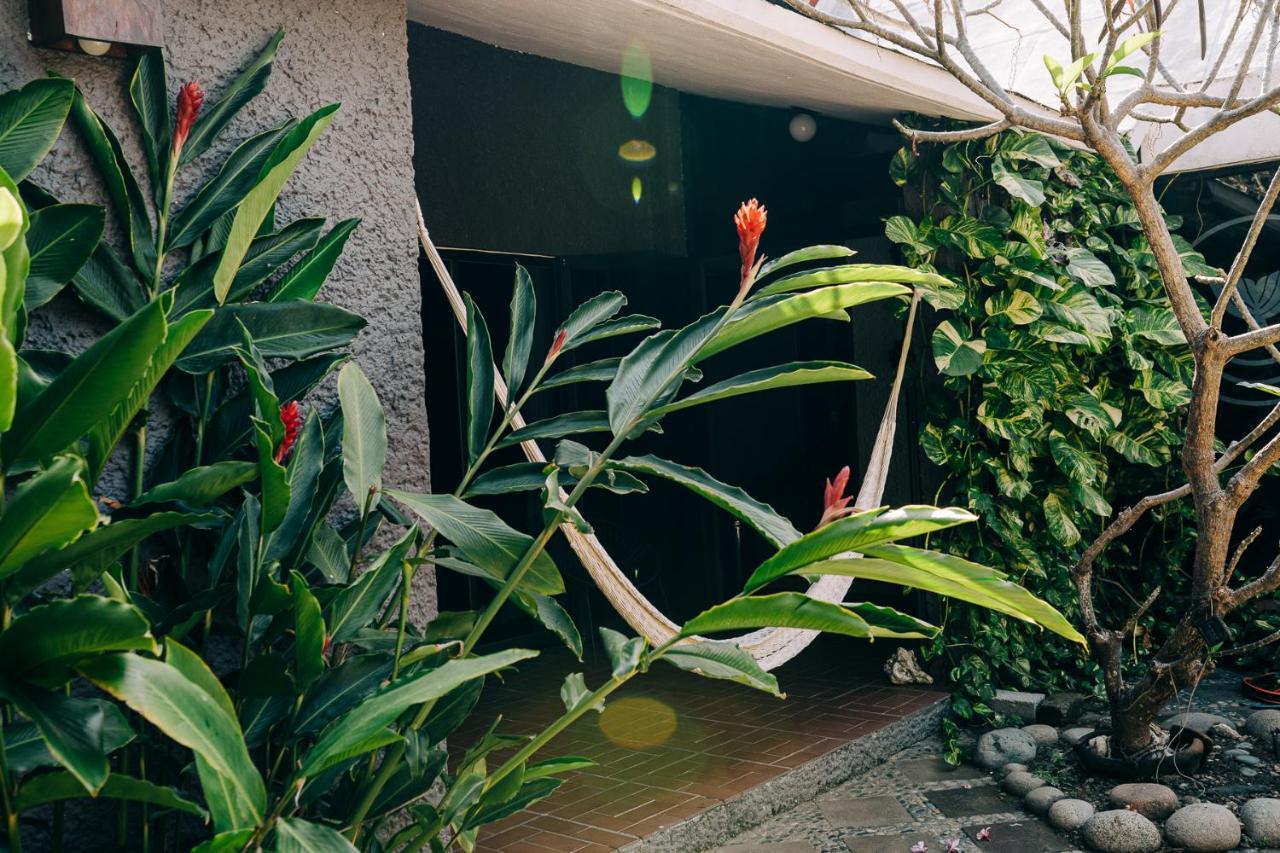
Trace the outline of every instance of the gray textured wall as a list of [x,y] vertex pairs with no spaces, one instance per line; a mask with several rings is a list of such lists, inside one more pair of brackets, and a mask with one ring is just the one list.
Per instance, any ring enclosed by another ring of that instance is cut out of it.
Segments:
[[[280,25],[287,29],[267,90],[245,109],[227,131],[229,142],[200,161],[207,167],[220,162],[233,143],[284,119],[335,101],[344,105],[328,131],[315,145],[280,198],[278,217],[285,222],[304,215],[363,219],[321,296],[361,314],[370,322],[355,345],[357,357],[377,389],[388,415],[389,455],[385,483],[404,488],[429,487],[419,283],[413,209],[414,198],[413,149],[404,0],[361,0],[357,3],[308,0],[183,0],[164,3],[171,95],[185,79],[200,80],[212,99]],[[132,117],[124,99],[131,63],[31,48],[26,42],[27,0],[0,0],[0,90],[8,90],[50,70],[75,79],[92,103],[120,134],[134,163],[141,169]],[[70,128],[33,177],[64,200],[101,201],[98,180]],[[100,332],[68,293],[33,320],[32,339],[47,344],[56,341],[78,347]],[[416,610],[419,617],[435,612],[434,580],[425,572],[420,579]]]

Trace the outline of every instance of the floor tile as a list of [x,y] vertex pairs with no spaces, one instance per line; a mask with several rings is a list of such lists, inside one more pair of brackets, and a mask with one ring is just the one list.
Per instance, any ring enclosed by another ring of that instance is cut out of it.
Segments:
[[818,801],[818,808],[829,823],[836,828],[864,828],[890,825],[909,822],[912,818],[905,808],[893,796],[873,796],[852,798],[824,799]]
[[808,842],[803,841],[791,842],[748,844],[736,844],[717,848],[712,853],[816,853],[816,848]]
[[897,768],[911,781],[917,783],[926,783],[985,778],[985,774],[976,768],[969,765],[954,766],[946,763],[941,757],[932,756],[924,758],[904,760],[896,763]]
[[1003,794],[994,785],[976,785],[971,788],[955,788],[931,792],[925,798],[945,816],[953,818],[1015,812],[1020,810],[1019,801]]
[[982,853],[1056,853],[1073,849],[1073,846],[1047,825],[1037,819],[1028,819],[1027,821],[990,825],[990,839],[977,842],[978,832],[985,827],[978,825],[964,828],[965,833],[975,842]]
[[924,832],[914,831],[906,833],[891,835],[881,835],[854,837],[847,837],[843,840],[851,853],[906,853],[916,844],[922,842],[927,845],[930,851],[941,850],[940,840],[937,836]]

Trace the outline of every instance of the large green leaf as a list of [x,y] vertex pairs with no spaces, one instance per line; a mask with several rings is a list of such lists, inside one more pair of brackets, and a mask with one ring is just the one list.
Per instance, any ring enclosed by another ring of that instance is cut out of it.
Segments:
[[607,431],[609,427],[607,412],[592,410],[566,413],[530,423],[511,432],[496,444],[498,448],[513,446],[527,440],[550,438],[560,438],[567,435]]
[[5,578],[22,568],[28,560],[46,550],[62,548],[94,528],[98,522],[98,513],[85,480],[85,465],[78,457],[65,456],[58,458],[42,472],[22,484],[9,499],[0,517],[0,578]]
[[144,49],[139,55],[129,87],[130,98],[138,118],[141,130],[142,146],[148,162],[150,180],[157,200],[163,197],[166,170],[169,161],[172,136],[164,57],[161,49]]
[[1068,547],[1078,542],[1082,538],[1079,530],[1071,518],[1071,513],[1067,503],[1059,494],[1051,492],[1043,500],[1043,508],[1049,531],[1058,542]]
[[229,305],[219,309],[177,362],[177,368],[189,373],[206,373],[235,356],[235,349],[242,341],[241,324],[247,329],[263,357],[298,359],[346,346],[366,324],[363,318],[335,306],[296,300],[284,302]]
[[289,503],[279,525],[268,539],[265,555],[267,561],[284,560],[305,537],[313,511],[323,469],[325,451],[323,434],[318,413],[312,411],[306,419],[292,452],[287,471]]
[[192,468],[183,472],[176,480],[153,487],[131,502],[130,506],[160,503],[179,502],[199,507],[209,504],[228,492],[254,479],[257,474],[257,466],[251,462],[228,460],[211,465]]
[[1043,182],[1025,177],[1014,171],[1010,170],[1002,158],[997,157],[992,162],[992,179],[1014,198],[1022,201],[1033,207],[1038,207],[1045,202],[1045,191]]
[[343,435],[342,446],[344,481],[358,508],[364,507],[367,500],[370,508],[376,505],[381,487],[387,442],[385,416],[376,392],[359,366],[352,361],[343,367],[338,377],[338,390],[343,416]]
[[1088,249],[1076,247],[1066,249],[1066,255],[1068,272],[1081,283],[1089,287],[1110,287],[1115,285],[1115,279],[1114,275],[1108,266]]
[[[101,797],[147,803],[165,809],[172,809],[203,817],[207,816],[205,810],[195,803],[183,797],[176,789],[158,785],[149,781],[113,772],[95,795]],[[64,772],[57,772],[38,776],[24,782],[14,802],[15,810],[21,811],[56,802],[86,797],[87,793],[83,785],[74,775]]]
[[[255,400],[249,388],[243,388],[215,410],[206,429],[206,458],[217,459],[227,455],[246,441],[252,432],[251,417],[254,413]],[[330,374],[334,368],[346,361],[346,354],[336,353],[321,355],[284,366],[270,373],[272,384],[279,399],[288,401],[301,399]]]
[[[37,767],[57,767],[61,764],[50,751],[40,730],[34,722],[24,721],[7,725],[4,732],[6,763],[9,771],[20,777]],[[81,717],[86,719],[96,713],[89,705],[95,705],[102,712],[103,720],[100,727],[101,739],[101,753],[108,755],[133,740],[136,736],[118,706],[104,699],[74,700],[76,709],[81,711]]]
[[110,246],[100,243],[73,278],[73,287],[78,297],[86,304],[117,322],[123,321],[141,309],[145,304],[143,289],[135,273],[126,266]]
[[966,340],[949,320],[939,324],[931,337],[934,361],[940,372],[949,376],[966,376],[976,372],[981,366],[988,347],[983,339]]
[[785,592],[774,594],[733,599],[702,612],[685,623],[680,632],[681,636],[770,627],[792,628],[819,631],[863,638],[872,636],[872,627],[858,614],[840,605],[819,600],[797,592]]
[[28,312],[45,304],[75,277],[96,248],[103,231],[104,213],[102,207],[85,204],[55,204],[36,211],[30,215],[30,228],[26,236],[30,258],[30,264],[23,303]]
[[577,307],[560,327],[558,331],[565,334],[563,347],[568,347],[597,325],[609,320],[621,310],[627,303],[626,297],[618,291],[606,291],[587,300]]
[[[469,561],[505,579],[534,541],[531,537],[513,529],[491,511],[472,506],[449,494],[418,494],[387,489],[387,494],[413,511],[449,541],[461,549]],[[522,581],[522,590],[554,596],[564,591],[563,579],[549,555],[543,550],[535,559]]]
[[0,694],[37,726],[49,752],[89,791],[97,791],[108,778],[109,770],[104,732],[108,714],[99,700],[72,698],[59,691],[44,691],[22,684],[0,681]]
[[[256,290],[280,268],[298,254],[314,249],[325,226],[322,218],[303,218],[292,222],[277,231],[255,235],[232,281],[225,302],[238,303],[249,300]],[[217,307],[218,303],[214,289],[214,279],[220,256],[214,251],[185,268],[174,282],[175,303],[170,316],[178,316],[197,307]]]
[[264,165],[258,181],[237,206],[231,228],[214,276],[214,292],[220,305],[224,302],[246,253],[287,181],[303,157],[332,120],[339,106],[334,104],[322,108],[301,121],[284,136]]
[[863,282],[881,282],[907,284],[924,284],[942,288],[952,286],[951,281],[935,273],[896,265],[850,264],[823,268],[796,273],[779,279],[761,288],[754,294],[753,299],[784,293],[826,286]]
[[293,729],[299,736],[315,733],[370,695],[389,677],[392,667],[391,656],[370,654],[351,656],[339,666],[324,673],[304,696],[293,724]]
[[317,245],[285,273],[267,296],[267,301],[275,302],[296,299],[313,300],[325,282],[342,252],[348,239],[361,222],[358,218],[341,220],[319,241]]
[[502,365],[502,374],[508,388],[509,395],[517,395],[523,383],[532,349],[536,315],[536,298],[531,277],[523,265],[517,264],[510,308],[510,331]]
[[791,522],[769,505],[756,500],[739,487],[728,485],[716,479],[700,468],[682,465],[651,455],[628,457],[610,462],[611,466],[635,473],[659,476],[686,487],[727,511],[754,529],[776,548],[781,548],[799,539],[802,535]]
[[856,602],[845,602],[844,607],[860,615],[872,627],[872,636],[908,639],[933,639],[941,633],[941,629],[929,623],[892,608],[872,603]]
[[908,295],[911,290],[901,285],[883,282],[862,282],[815,289],[792,295],[782,294],[757,300],[745,305],[697,354],[695,363],[760,335],[812,318],[833,316],[853,306],[896,296]]
[[323,654],[326,643],[326,631],[319,604],[301,575],[294,570],[291,576],[295,633],[294,649],[295,665],[295,675],[298,685],[303,688],[308,687],[325,671]]
[[5,470],[34,463],[66,448],[108,418],[146,374],[152,358],[165,339],[164,305],[157,299],[129,319],[104,335],[80,355],[46,388],[16,414],[13,426],[5,438]]
[[364,572],[356,582],[342,588],[327,605],[325,620],[333,642],[344,642],[375,620],[400,582],[402,575],[402,565],[420,534],[418,528],[414,525],[404,536],[380,555]]
[[852,249],[839,245],[815,245],[789,252],[777,258],[767,262],[762,266],[758,275],[758,279],[762,280],[769,275],[796,264],[822,260],[829,260],[853,256],[856,252]]
[[167,663],[126,653],[99,657],[81,665],[80,672],[92,682],[125,703],[176,742],[192,750],[214,771],[236,798],[240,820],[250,827],[262,819],[266,808],[266,787],[249,757],[237,720],[204,689]]
[[284,35],[284,29],[279,29],[269,40],[264,48],[232,82],[218,100],[207,107],[194,126],[181,154],[180,163],[184,165],[193,161],[211,146],[222,131],[244,105],[264,89],[270,75],[277,48]]
[[149,624],[143,613],[131,605],[111,599],[92,595],[82,595],[74,598],[57,600],[34,608],[14,620],[0,636],[0,670],[6,678],[26,681],[45,687],[60,686],[71,678],[74,667],[85,659],[107,652],[134,651],[156,651],[155,642],[149,632]]
[[645,315],[626,315],[599,324],[575,337],[561,348],[562,352],[591,343],[627,334],[657,330],[662,324],[657,318]]
[[623,435],[632,431],[664,393],[669,391],[721,327],[728,309],[721,308],[707,314],[680,330],[659,332],[646,339],[621,361],[615,378],[606,391],[609,425],[615,435]]
[[282,818],[276,822],[274,852],[279,853],[358,853],[358,849],[336,830],[326,826],[298,818]]
[[678,667],[705,677],[733,681],[782,697],[776,678],[762,669],[754,657],[732,642],[701,641],[677,644],[667,651],[660,659]]
[[826,360],[793,362],[750,371],[717,383],[683,398],[652,410],[650,414],[655,417],[690,407],[759,391],[833,382],[860,380],[873,378],[871,374],[859,367],[842,362]]
[[929,506],[906,506],[892,509],[881,508],[859,512],[838,520],[804,536],[782,549],[758,567],[747,582],[744,589],[749,593],[779,578],[797,571],[808,565],[845,553],[863,551],[867,548],[914,536],[926,534],[976,520],[976,516],[960,508],[941,508]]
[[615,377],[621,358],[613,357],[578,365],[555,374],[543,380],[539,386],[540,391],[586,381],[611,381]]
[[0,168],[16,182],[24,179],[49,151],[58,137],[72,104],[74,89],[72,81],[63,79],[36,79],[21,88],[0,95]]
[[467,334],[466,375],[467,400],[466,419],[466,448],[468,465],[475,465],[486,445],[493,416],[495,392],[493,353],[488,328],[483,316],[469,295],[465,293]]
[[330,724],[313,747],[302,757],[298,777],[309,778],[338,762],[361,753],[365,743],[408,709],[443,696],[464,683],[536,656],[536,652],[519,649],[508,649],[494,654],[450,660],[433,670],[401,678],[367,699]]

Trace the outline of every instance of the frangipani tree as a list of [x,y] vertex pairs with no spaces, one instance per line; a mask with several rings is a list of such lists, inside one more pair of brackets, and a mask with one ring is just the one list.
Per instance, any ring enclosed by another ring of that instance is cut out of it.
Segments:
[[[1229,635],[1222,620],[1250,600],[1280,589],[1280,556],[1259,577],[1233,580],[1240,553],[1255,537],[1245,537],[1233,550],[1237,517],[1263,477],[1280,459],[1279,404],[1243,437],[1223,447],[1218,441],[1218,406],[1225,365],[1238,356],[1263,348],[1280,363],[1280,324],[1260,327],[1238,291],[1238,284],[1280,191],[1280,170],[1273,176],[1231,269],[1199,281],[1218,287],[1215,303],[1201,308],[1176,238],[1161,213],[1155,183],[1179,158],[1248,118],[1280,109],[1280,89],[1272,75],[1280,26],[1276,0],[1240,0],[1212,5],[1230,15],[1225,35],[1204,58],[1202,80],[1183,82],[1162,58],[1177,37],[1198,38],[1171,20],[1179,0],[1145,0],[1092,4],[1077,0],[1028,0],[1022,3],[952,0],[838,0],[784,0],[794,10],[828,25],[880,41],[943,68],[1000,115],[990,124],[953,132],[927,132],[897,126],[914,144],[984,138],[1014,127],[1038,131],[1080,144],[1104,160],[1132,200],[1177,323],[1195,358],[1195,377],[1182,459],[1186,482],[1176,488],[1146,497],[1117,514],[1071,569],[1092,654],[1102,670],[1114,720],[1113,751],[1131,755],[1149,748],[1158,736],[1151,723],[1180,689],[1194,685],[1214,667],[1214,657],[1245,650],[1218,651]],[[1190,592],[1185,608],[1137,679],[1125,677],[1126,642],[1159,593],[1158,587],[1122,625],[1104,625],[1094,606],[1094,563],[1103,551],[1155,506],[1190,497],[1199,519]],[[1070,54],[1043,58],[1058,98],[1059,112],[1039,111],[1007,90],[979,54],[970,33],[978,16],[1033,16],[1058,32]],[[1160,148],[1139,157],[1124,130],[1135,122],[1155,127]],[[1231,305],[1247,323],[1247,331],[1228,335],[1222,324]],[[1199,6],[1200,42],[1205,45],[1205,4]],[[1194,21],[1194,10],[1186,2],[1180,20]],[[1280,631],[1248,647],[1280,640]]]

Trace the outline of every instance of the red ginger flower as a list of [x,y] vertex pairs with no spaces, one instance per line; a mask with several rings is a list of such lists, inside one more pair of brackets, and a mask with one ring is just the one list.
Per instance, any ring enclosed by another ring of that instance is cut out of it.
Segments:
[[173,137],[173,152],[175,156],[180,153],[188,137],[203,103],[204,94],[199,85],[194,81],[189,81],[181,87],[177,101],[177,112],[176,125]]
[[828,479],[825,486],[823,502],[824,510],[818,526],[820,528],[851,512],[848,506],[853,501],[853,496],[845,494],[849,483],[851,472],[849,466],[845,466],[839,471],[834,480]]
[[279,465],[282,461],[294,444],[300,431],[303,421],[301,410],[296,401],[291,401],[280,406],[280,416],[284,426],[285,434],[276,451],[275,460]]
[[557,333],[550,348],[546,357],[546,363],[551,363],[560,353],[567,338],[567,330],[561,328]]
[[741,275],[740,288],[745,289],[753,279],[758,269],[756,257],[761,237],[767,224],[767,209],[753,198],[741,205],[734,218],[738,234],[741,263]]

